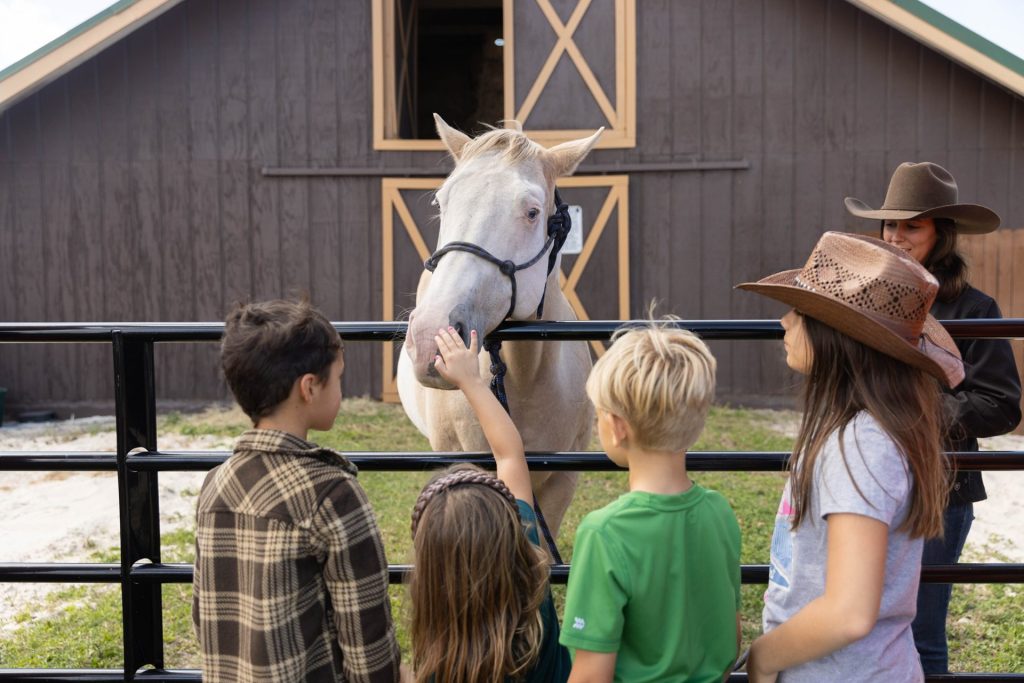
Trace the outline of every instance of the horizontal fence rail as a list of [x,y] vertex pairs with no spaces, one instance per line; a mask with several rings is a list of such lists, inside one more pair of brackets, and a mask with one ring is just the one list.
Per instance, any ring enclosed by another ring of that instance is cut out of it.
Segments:
[[[0,582],[121,584],[122,597],[124,669],[0,669],[0,681],[200,681],[200,671],[164,669],[161,588],[163,584],[190,583],[193,569],[191,564],[161,563],[157,480],[159,472],[211,470],[229,457],[229,452],[160,450],[157,446],[154,344],[165,342],[216,342],[224,331],[222,323],[0,323],[0,343],[111,343],[114,358],[117,452],[0,452],[0,471],[117,471],[121,526],[120,563],[0,563]],[[488,336],[503,340],[606,340],[620,327],[645,325],[643,321],[509,322]],[[399,452],[354,452],[345,454],[363,471],[412,471],[431,470],[466,461],[493,468],[493,460],[487,453]],[[687,455],[687,468],[692,471],[784,472],[789,452],[694,452]],[[923,567],[921,581],[945,583],[1024,583],[1024,564],[975,563]],[[783,327],[775,320],[711,320],[674,322],[708,340],[770,340],[783,338]],[[619,471],[602,453],[587,452],[528,453],[531,470]],[[975,338],[1024,338],[1024,319],[943,321],[952,336]],[[1013,451],[950,452],[950,461],[961,470],[1024,470],[1024,453]],[[344,340],[388,342],[403,337],[406,327],[403,322],[334,323]],[[927,681],[1024,682],[1024,673],[963,673],[928,677]],[[768,565],[743,565],[740,579],[746,584],[767,583]],[[389,566],[390,583],[402,584],[412,567],[408,565]],[[552,583],[566,583],[570,567],[561,563],[551,567]],[[747,681],[745,673],[736,673],[729,681]]]
[[[345,454],[362,471],[403,471],[434,470],[458,463],[471,463],[493,470],[494,460],[487,452],[425,452],[421,451],[389,452],[358,451]],[[0,451],[0,471],[116,471],[117,455],[112,452],[85,452],[71,453],[49,452]],[[694,451],[687,454],[687,470],[692,471],[743,471],[784,472],[790,453],[773,451]],[[231,453],[227,451],[144,451],[131,454],[126,459],[131,471],[207,471],[224,462]],[[587,451],[527,452],[526,459],[532,471],[623,471],[602,453]],[[980,452],[949,452],[949,461],[960,470],[983,471],[1003,471],[1024,470],[1024,459],[1018,451],[984,451]]]
[[[147,340],[153,342],[191,342],[218,341],[223,333],[224,323],[211,322],[179,323],[124,322],[108,323],[0,323],[0,342],[110,342],[115,333],[127,338]],[[585,321],[508,321],[489,334],[488,338],[512,341],[519,340],[608,340],[613,332],[623,327],[642,327],[646,321],[589,320]],[[679,320],[675,326],[692,331],[707,340],[750,340],[781,339],[785,333],[778,320]],[[1024,337],[1024,317],[997,319],[940,321],[953,337],[1019,339]],[[386,322],[335,322],[334,326],[343,339],[355,341],[389,341],[402,338],[407,330],[405,321]]]

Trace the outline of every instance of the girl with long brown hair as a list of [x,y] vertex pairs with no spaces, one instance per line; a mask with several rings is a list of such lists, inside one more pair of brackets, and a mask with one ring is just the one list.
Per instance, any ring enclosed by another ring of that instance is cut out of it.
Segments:
[[936,379],[952,387],[963,379],[963,367],[952,339],[927,312],[939,288],[936,279],[904,252],[873,238],[829,232],[820,239],[805,266],[739,286],[794,306],[783,318],[787,365],[805,376],[802,420],[790,462],[790,474],[777,515],[763,619],[765,633],[752,644],[747,668],[752,681],[923,681],[923,674],[911,633],[924,539],[940,536],[947,488],[941,442],[939,395]]
[[440,375],[463,391],[479,421],[496,462],[496,477],[472,465],[457,465],[431,480],[419,495],[412,516],[415,564],[410,586],[413,661],[417,683],[503,683],[507,681],[566,682],[572,664],[567,650],[558,643],[559,627],[548,584],[548,558],[539,545],[532,487],[521,437],[511,420],[480,376],[476,331],[472,332],[469,348],[451,327],[436,336],[440,354],[434,364]]

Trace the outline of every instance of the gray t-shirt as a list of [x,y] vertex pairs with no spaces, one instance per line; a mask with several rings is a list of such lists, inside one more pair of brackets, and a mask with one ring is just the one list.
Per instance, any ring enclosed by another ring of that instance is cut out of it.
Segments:
[[789,481],[784,490],[772,539],[770,572],[762,624],[766,633],[783,623],[824,592],[828,548],[827,515],[834,513],[854,513],[880,520],[889,526],[884,587],[878,619],[874,629],[864,638],[825,657],[782,672],[778,681],[788,683],[819,683],[823,681],[908,683],[924,681],[910,626],[915,615],[923,540],[910,538],[905,531],[897,531],[909,512],[913,477],[897,446],[869,413],[862,412],[848,424],[843,435],[845,462],[839,448],[839,433],[832,433],[816,461],[808,514],[796,530],[791,529],[792,510]]

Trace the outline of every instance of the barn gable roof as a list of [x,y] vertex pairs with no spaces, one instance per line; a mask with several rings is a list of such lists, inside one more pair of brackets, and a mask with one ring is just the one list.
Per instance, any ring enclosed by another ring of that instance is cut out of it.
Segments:
[[119,0],[101,12],[17,62],[0,71],[0,112],[67,72],[182,1],[178,0]]
[[[107,47],[181,2],[183,0],[119,0],[105,10],[19,61],[0,71],[0,112],[72,69]],[[1024,97],[1024,60],[958,23],[918,0],[847,0],[853,5],[1020,96]]]
[[1024,60],[958,23],[919,0],[847,0],[854,5],[925,45],[1006,88],[1019,96],[1024,96]]

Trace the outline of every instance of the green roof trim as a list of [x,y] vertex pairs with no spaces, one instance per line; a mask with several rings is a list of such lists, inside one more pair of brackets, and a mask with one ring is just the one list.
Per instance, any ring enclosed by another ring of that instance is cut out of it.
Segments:
[[909,12],[955,39],[979,52],[1005,67],[1019,74],[1024,75],[1024,59],[1019,57],[955,21],[919,0],[891,0],[893,4]]
[[0,82],[46,55],[112,16],[118,14],[139,0],[118,0],[105,9],[30,54],[0,71]]

